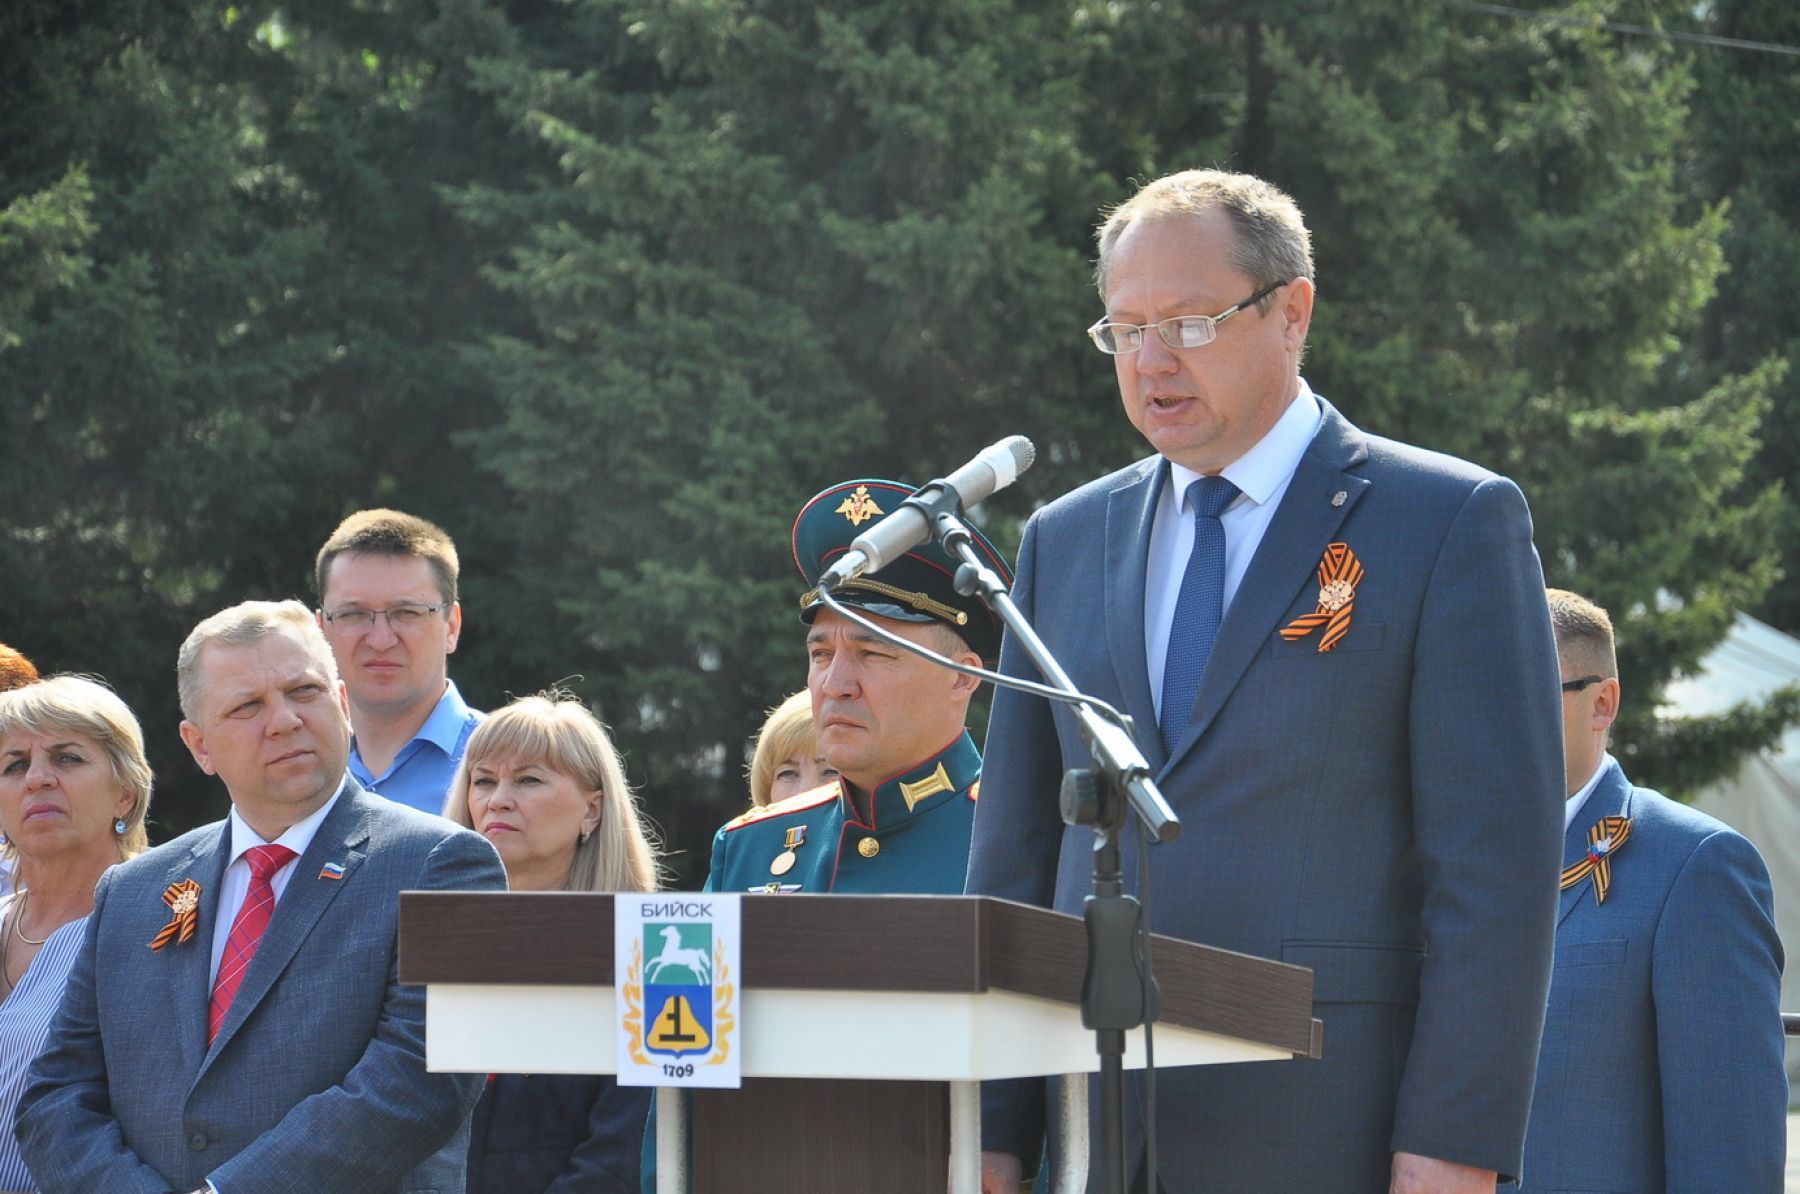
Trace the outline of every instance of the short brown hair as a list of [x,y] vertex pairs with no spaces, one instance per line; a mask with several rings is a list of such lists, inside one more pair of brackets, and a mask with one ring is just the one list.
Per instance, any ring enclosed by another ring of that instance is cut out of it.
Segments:
[[[1148,183],[1128,199],[1110,210],[1097,234],[1099,255],[1094,279],[1104,298],[1110,255],[1125,230],[1135,222],[1167,215],[1200,215],[1215,209],[1227,215],[1235,234],[1232,249],[1232,265],[1260,288],[1314,275],[1311,237],[1296,202],[1281,189],[1253,175],[1214,170],[1190,170],[1168,175]],[[1273,299],[1265,297],[1257,306],[1266,311]]]
[[379,508],[355,512],[341,522],[318,552],[315,569],[315,585],[319,599],[323,603],[330,565],[338,555],[350,553],[416,557],[426,560],[435,574],[442,599],[447,602],[458,601],[459,560],[455,546],[447,532],[431,521],[391,509]]
[[1614,626],[1606,610],[1588,599],[1571,591],[1553,588],[1545,590],[1558,651],[1577,663],[1582,670],[1591,669],[1606,678],[1617,678]]
[[27,657],[15,649],[0,642],[0,692],[30,684],[40,678],[36,668]]

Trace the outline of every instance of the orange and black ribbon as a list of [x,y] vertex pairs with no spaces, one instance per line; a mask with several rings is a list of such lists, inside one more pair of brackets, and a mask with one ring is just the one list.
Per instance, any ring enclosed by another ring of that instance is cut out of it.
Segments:
[[1304,638],[1323,625],[1318,652],[1328,652],[1340,641],[1349,628],[1356,590],[1363,576],[1363,568],[1346,543],[1330,543],[1323,556],[1317,571],[1320,590],[1316,612],[1295,619],[1279,631],[1284,640],[1293,641]]
[[1604,903],[1611,881],[1611,858],[1630,836],[1631,819],[1619,816],[1608,816],[1589,828],[1587,835],[1588,845],[1585,857],[1562,871],[1560,888],[1566,890],[1592,874],[1596,903]]
[[162,901],[170,908],[171,918],[148,945],[154,951],[162,950],[173,939],[184,945],[192,940],[197,930],[199,896],[201,891],[199,885],[191,878],[169,885],[162,894]]

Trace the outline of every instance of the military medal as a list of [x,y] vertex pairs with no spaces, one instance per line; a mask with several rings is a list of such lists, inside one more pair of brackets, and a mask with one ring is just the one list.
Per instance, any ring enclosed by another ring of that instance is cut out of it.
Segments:
[[785,835],[783,852],[777,855],[770,865],[770,874],[777,876],[786,875],[797,862],[796,849],[805,843],[807,828],[804,824],[788,828]]

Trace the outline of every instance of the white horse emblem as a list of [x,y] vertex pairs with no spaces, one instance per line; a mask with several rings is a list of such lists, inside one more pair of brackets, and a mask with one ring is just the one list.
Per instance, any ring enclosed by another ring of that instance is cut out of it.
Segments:
[[665,925],[661,931],[663,942],[660,952],[646,964],[644,975],[646,982],[654,981],[664,968],[673,967],[686,969],[701,983],[709,983],[711,979],[711,959],[705,949],[682,946],[680,931],[675,925]]

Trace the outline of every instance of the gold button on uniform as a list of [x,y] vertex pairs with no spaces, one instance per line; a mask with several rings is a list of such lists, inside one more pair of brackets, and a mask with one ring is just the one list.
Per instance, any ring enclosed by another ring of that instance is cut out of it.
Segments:
[[857,847],[859,854],[865,858],[873,858],[880,852],[880,842],[871,837],[860,840]]

